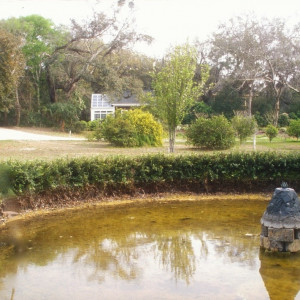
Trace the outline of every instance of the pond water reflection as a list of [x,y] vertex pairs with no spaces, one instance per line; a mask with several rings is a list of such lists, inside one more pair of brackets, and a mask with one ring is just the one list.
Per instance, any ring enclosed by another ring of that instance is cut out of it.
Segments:
[[261,201],[236,201],[212,201],[160,203],[147,203],[129,206],[88,208],[82,211],[68,211],[63,214],[58,214],[35,219],[12,222],[2,230],[0,241],[0,299],[16,300],[39,299],[187,299],[300,299],[299,291],[300,287],[300,255],[271,256],[259,251],[260,219],[268,203]]

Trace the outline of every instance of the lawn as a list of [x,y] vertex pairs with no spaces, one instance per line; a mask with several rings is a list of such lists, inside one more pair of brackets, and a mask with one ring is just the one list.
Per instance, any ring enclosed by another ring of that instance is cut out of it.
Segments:
[[[122,148],[116,148],[105,142],[101,142],[82,140],[84,141],[0,141],[0,160],[4,161],[9,159],[26,160],[40,159],[45,160],[52,160],[58,158],[68,157],[71,158],[85,156],[95,156],[99,155],[104,157],[112,155],[120,155],[133,156],[154,153],[159,153],[168,154],[168,140],[164,141],[163,147]],[[267,137],[263,134],[259,134],[257,137],[256,151],[278,151],[291,152],[300,150],[300,141],[284,136],[280,136],[276,138],[270,143]],[[217,151],[206,151],[194,148],[186,144],[184,135],[180,134],[176,140],[175,155],[179,155],[195,153],[212,153]],[[240,145],[238,140],[234,148],[223,152],[240,151],[253,151],[253,141],[252,138]],[[65,134],[59,132],[55,132],[49,129],[27,129],[20,129],[28,132],[64,136],[69,136]],[[80,135],[76,135],[78,138]]]

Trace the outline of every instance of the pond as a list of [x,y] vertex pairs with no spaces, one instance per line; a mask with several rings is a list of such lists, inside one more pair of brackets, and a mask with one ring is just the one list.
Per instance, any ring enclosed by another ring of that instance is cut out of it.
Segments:
[[10,222],[1,230],[0,247],[0,299],[17,300],[53,299],[57,300],[72,299],[210,299],[286,299],[300,299],[300,255],[275,256],[262,252],[259,247],[260,219],[267,205],[265,201],[218,200],[212,201],[155,202],[132,205],[125,205],[102,207],[92,207],[81,210],[68,210],[63,213],[55,213],[41,217]]

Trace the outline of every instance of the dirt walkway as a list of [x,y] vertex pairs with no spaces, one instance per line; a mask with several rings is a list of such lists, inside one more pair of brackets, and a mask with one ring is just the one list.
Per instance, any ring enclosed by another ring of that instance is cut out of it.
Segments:
[[5,128],[0,128],[0,140],[22,140],[27,141],[25,140],[42,141],[53,141],[58,140],[56,141],[63,140],[84,140],[84,138],[66,137],[49,135],[30,133],[18,130]]

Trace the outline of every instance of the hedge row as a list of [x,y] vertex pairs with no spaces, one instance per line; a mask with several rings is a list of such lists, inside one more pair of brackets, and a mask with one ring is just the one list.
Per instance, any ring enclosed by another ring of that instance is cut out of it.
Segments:
[[185,183],[202,184],[206,183],[228,185],[236,184],[238,189],[240,183],[246,185],[285,181],[300,184],[300,154],[252,153],[233,153],[231,154],[197,155],[174,156],[166,155],[150,155],[131,158],[120,156],[109,158],[95,158],[61,159],[49,162],[41,161],[22,162],[16,161],[10,161],[2,164],[1,169],[7,171],[10,187],[16,195],[20,195],[28,193],[38,193],[65,188],[85,187],[90,185],[104,190],[107,186],[113,187],[124,186],[138,187],[156,184],[163,184],[174,185]]

